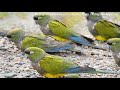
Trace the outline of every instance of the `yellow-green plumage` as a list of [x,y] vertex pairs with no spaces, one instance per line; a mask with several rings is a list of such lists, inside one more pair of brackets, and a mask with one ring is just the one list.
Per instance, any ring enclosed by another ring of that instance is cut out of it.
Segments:
[[56,35],[60,37],[66,38],[70,36],[71,35],[78,35],[79,37],[79,34],[78,34],[73,31],[68,27],[60,22],[56,20],[53,20],[48,23],[49,27],[50,30]]
[[26,49],[26,48],[34,46],[34,47],[38,47],[42,48],[42,45],[46,43],[45,42],[41,40],[37,39],[33,37],[27,37],[29,36],[26,37],[22,40],[21,47],[22,50]]
[[51,35],[50,37],[54,38],[56,41],[65,42],[70,42],[70,40],[63,38],[53,35],[54,36]]
[[113,23],[105,20],[100,20],[102,21],[97,22],[95,26],[95,29],[99,35],[105,39],[105,41],[111,38],[119,38],[120,36],[120,26]]
[[109,21],[105,20],[104,19],[100,12],[96,13],[97,12],[89,12],[88,16],[87,14],[88,25],[87,23],[90,33],[91,31],[91,33],[96,39],[97,40],[102,41],[106,41],[111,38],[120,38],[120,25],[118,25]]
[[13,29],[9,31],[8,30],[7,37],[9,38],[18,45],[20,42],[20,40],[21,42],[24,37],[25,33],[21,28],[16,28],[14,29]]
[[118,51],[119,51],[120,47],[120,38],[110,38],[112,39],[108,39],[107,43],[111,45],[111,48],[113,52]]
[[44,49],[45,51],[50,53],[59,52],[63,50],[70,50],[74,48],[74,45],[69,41],[62,42],[53,38],[54,37],[46,36],[43,34],[30,34],[25,36],[25,32],[21,29],[13,29],[15,30],[11,30],[7,33],[7,37],[9,38],[14,42],[15,42],[18,47],[19,48],[23,50],[23,52],[26,48],[30,47],[34,47],[32,46]]
[[62,23],[57,20],[53,20],[49,22],[48,25],[51,32],[55,35],[69,40],[73,42],[81,45],[85,45],[95,48],[105,50],[107,50],[103,48],[98,46],[95,46],[94,42],[93,44],[94,41],[88,37],[86,37],[77,33],[78,32],[75,32],[71,29]]
[[108,39],[107,43],[111,46],[112,53],[115,60],[118,66],[120,66],[120,38],[110,38],[112,39]]
[[[31,64],[33,65],[38,72],[43,72],[39,74],[43,74],[42,75],[49,78],[50,77],[55,77],[53,78],[57,77],[57,78],[61,76],[65,76],[63,75],[70,73],[75,73],[90,72],[95,72],[95,69],[94,68],[86,67],[81,67],[77,64],[74,62],[72,62],[72,61],[59,56],[52,55],[45,53],[45,51],[39,48],[35,47],[30,47],[26,49],[25,52],[30,60],[31,60]],[[34,66],[37,65],[39,66]]]
[[[40,26],[41,31],[46,35],[50,35],[55,39],[58,41],[65,42],[63,41],[67,42],[65,41],[71,41],[73,42],[81,45],[81,44],[93,47],[94,48],[105,50],[105,49],[101,47],[95,46],[93,42],[94,42],[91,38],[87,37],[84,36],[79,34],[80,33],[75,32],[75,30],[73,30],[69,27],[68,27],[62,23],[57,20],[55,20],[49,15],[38,15],[34,16],[35,23],[36,21]],[[44,27],[41,22],[45,23],[43,22],[47,23],[45,24],[44,23]],[[80,20],[77,20],[76,22],[76,19],[74,24]],[[46,28],[47,26],[48,23],[48,27],[50,28]],[[75,14],[79,14],[81,13],[77,13]],[[75,18],[74,16],[72,19]],[[48,17],[50,18],[45,18]],[[50,20],[47,20],[48,19]]]
[[[25,52],[30,60],[33,67],[42,75],[49,78],[58,78],[63,76],[67,74],[85,73],[108,73],[105,71],[100,71],[95,69],[91,67],[85,66],[80,66],[76,63],[66,58],[60,56],[54,55],[49,54],[44,51],[43,49],[35,47],[30,47],[26,49]],[[110,73],[112,72],[107,72]]]
[[44,34],[42,38],[41,35],[43,34],[38,34],[40,35],[36,35],[32,36],[34,35],[30,36],[32,35],[25,37],[22,41],[21,45],[21,49],[23,49],[23,50],[29,47],[34,47],[32,46],[44,49],[46,52],[58,52],[62,50],[65,50],[74,48],[72,44],[71,43],[67,41],[68,42],[62,42],[57,40],[57,41],[53,38],[49,36],[44,36]]
[[69,69],[73,67],[76,68],[74,67],[78,67],[78,65],[72,62],[68,61],[67,61],[62,57],[57,56],[53,55],[48,55],[46,56],[40,60],[40,65],[43,70],[48,73],[55,74],[63,73],[63,74],[68,72],[66,71],[65,73],[65,70]]

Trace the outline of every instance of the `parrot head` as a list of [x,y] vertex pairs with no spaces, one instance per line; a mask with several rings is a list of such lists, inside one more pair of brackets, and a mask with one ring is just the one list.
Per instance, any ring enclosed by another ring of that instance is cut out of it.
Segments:
[[120,38],[110,38],[112,39],[108,39],[107,44],[110,45],[114,45],[120,43]]
[[103,19],[100,13],[101,12],[88,12],[85,14],[87,14],[86,18],[88,19],[86,20],[89,20],[93,22],[97,22]]
[[15,44],[19,45],[20,41],[21,42],[25,35],[25,32],[20,28],[16,28],[11,30],[7,33],[7,37],[14,42],[15,42]]
[[32,18],[35,20],[35,23],[40,25],[41,26],[45,26],[49,23],[48,22],[52,20],[52,17],[49,15],[36,15]]
[[108,39],[107,44],[111,46],[111,50],[114,51],[119,50],[120,48],[120,38],[110,38],[112,39]]
[[40,61],[40,59],[44,57],[45,53],[46,52],[42,49],[35,47],[30,47],[28,48],[24,50],[26,51],[24,51],[27,56],[31,61],[32,62],[36,63]]

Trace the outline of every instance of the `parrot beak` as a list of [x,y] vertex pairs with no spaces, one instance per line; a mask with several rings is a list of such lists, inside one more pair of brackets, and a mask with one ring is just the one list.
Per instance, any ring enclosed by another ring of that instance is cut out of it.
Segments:
[[111,47],[110,44],[108,50],[111,51]]
[[33,18],[36,24],[38,24],[38,18],[39,17],[35,16]]
[[109,45],[113,45],[111,44],[113,43],[108,41],[107,44]]
[[112,42],[108,41],[107,44],[109,45],[108,50],[111,51],[111,48]]
[[33,17],[34,20],[38,20],[38,17],[36,16]]
[[24,50],[25,57],[28,58],[28,56],[30,53],[30,51],[28,50]]
[[11,38],[11,35],[7,35],[8,38]]
[[25,58],[29,59],[28,58],[28,55],[26,54],[25,53]]

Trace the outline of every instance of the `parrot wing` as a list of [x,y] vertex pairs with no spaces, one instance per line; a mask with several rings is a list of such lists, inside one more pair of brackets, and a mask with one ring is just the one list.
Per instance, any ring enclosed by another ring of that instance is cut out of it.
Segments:
[[30,36],[29,37],[25,37],[22,42],[21,47],[23,49],[25,49],[29,47],[34,47],[32,46],[37,47],[44,49],[46,52],[58,52],[62,50],[69,49],[73,48],[73,45],[69,43],[63,42],[59,42],[50,37],[48,37],[42,38],[44,37],[40,38],[38,37],[40,36],[32,36],[34,37]]
[[70,40],[74,42],[80,44],[87,45],[94,44],[90,41],[93,41],[89,39],[88,41],[87,38],[82,37],[84,36],[78,35],[80,36],[72,35],[69,37],[68,37]]
[[95,26],[95,29],[99,35],[106,39],[106,40],[110,38],[115,38],[120,37],[120,26],[109,21],[104,20],[100,20],[102,21],[97,22]]
[[59,74],[62,73],[60,74],[64,73],[62,74],[67,73],[80,73],[85,72],[94,71],[94,69],[89,67],[81,67],[79,66],[75,63],[69,60],[69,61],[62,57],[57,56],[53,55],[49,55],[45,56],[45,57],[41,59],[39,63],[41,68],[47,73],[55,74]]

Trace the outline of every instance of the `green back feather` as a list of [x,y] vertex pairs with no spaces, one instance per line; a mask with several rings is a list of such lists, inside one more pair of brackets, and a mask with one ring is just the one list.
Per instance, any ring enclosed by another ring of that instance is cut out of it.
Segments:
[[101,21],[100,21],[96,24],[95,29],[99,35],[107,39],[112,38],[120,37],[120,27],[119,27],[116,25],[108,21],[103,20]]
[[21,49],[23,50],[29,47],[34,47],[32,46],[36,47],[43,48],[43,45],[46,43],[42,40],[40,40],[34,37],[26,36],[28,37],[26,37],[22,40]]
[[40,65],[43,70],[47,73],[56,74],[62,73],[66,73],[65,70],[69,70],[67,69],[78,67],[78,65],[72,62],[68,61],[67,62],[64,58],[57,56],[52,55],[48,55],[46,56],[40,60]]
[[75,35],[73,34],[77,35],[77,33],[73,32],[71,29],[60,22],[56,20],[53,20],[48,23],[49,27],[50,30],[56,35],[60,37],[66,38],[72,36],[70,35]]

